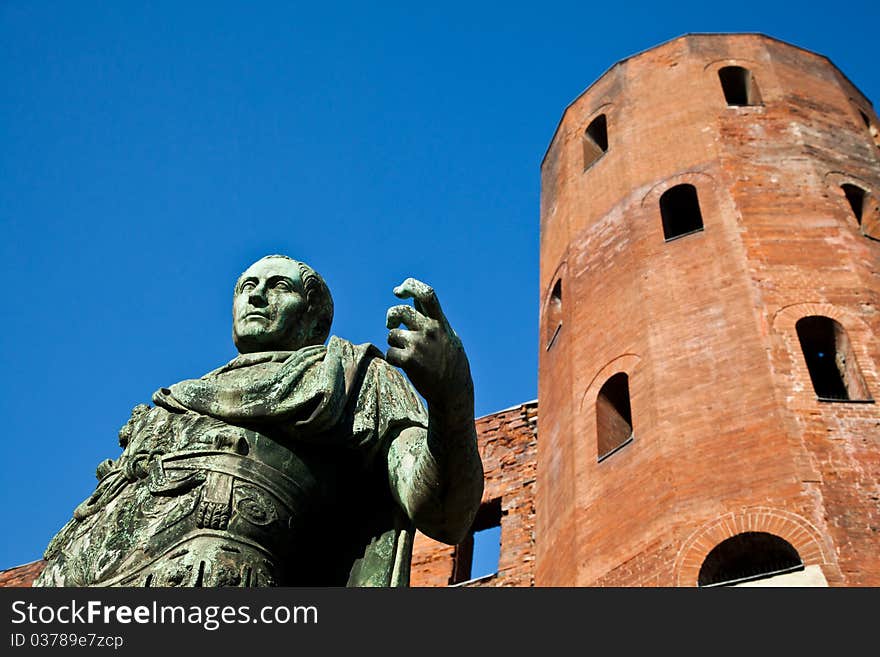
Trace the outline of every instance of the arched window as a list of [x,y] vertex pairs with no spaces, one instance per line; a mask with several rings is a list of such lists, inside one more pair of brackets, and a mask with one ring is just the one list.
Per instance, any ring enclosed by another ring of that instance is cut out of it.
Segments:
[[546,350],[550,349],[558,336],[562,326],[562,280],[558,279],[554,285],[550,297],[546,311],[545,330],[545,340]]
[[853,215],[863,234],[874,239],[880,239],[880,206],[873,194],[859,186],[851,183],[845,183],[841,186]]
[[860,109],[858,110],[863,122],[875,144],[880,148],[880,132],[877,127],[868,115]]
[[732,585],[766,578],[804,569],[804,565],[798,553],[792,545],[780,537],[764,532],[745,532],[726,539],[710,551],[699,570],[698,585],[702,587]]
[[860,371],[845,329],[835,320],[822,316],[810,316],[799,319],[795,326],[805,360],[816,395],[821,401],[866,401],[870,400],[866,385]]
[[761,104],[760,94],[754,77],[748,69],[738,66],[729,66],[719,69],[718,73],[726,101],[729,106],[752,106]]
[[585,170],[594,164],[608,149],[607,119],[605,113],[595,118],[586,129],[583,136],[584,169]]
[[703,230],[703,221],[696,189],[692,184],[682,184],[673,187],[666,191],[659,199],[665,241],[668,241]]
[[864,211],[867,192],[862,188],[852,184],[843,184],[841,187],[856,219],[858,224],[861,225]]
[[633,433],[628,378],[627,373],[617,373],[608,379],[602,387],[598,395],[596,405],[597,427],[597,447],[598,461],[602,461],[633,440]]

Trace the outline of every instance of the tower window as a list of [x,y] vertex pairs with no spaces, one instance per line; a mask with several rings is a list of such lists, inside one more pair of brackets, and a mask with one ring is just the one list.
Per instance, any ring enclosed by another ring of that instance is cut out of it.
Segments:
[[880,132],[877,127],[868,115],[859,108],[859,113],[863,122],[876,146],[880,147]]
[[875,196],[868,191],[857,185],[849,183],[843,183],[841,188],[850,207],[852,214],[864,235],[876,240],[880,240],[880,207]]
[[669,241],[704,229],[696,188],[691,184],[682,184],[668,189],[660,198],[660,207],[665,241]]
[[845,329],[835,320],[821,316],[810,316],[799,319],[795,326],[805,360],[816,395],[820,400],[831,401],[870,400],[866,385],[860,371]]
[[753,581],[804,569],[804,565],[798,553],[792,545],[780,537],[764,532],[745,532],[727,539],[719,544],[708,554],[701,567],[698,578],[698,585],[702,587],[730,585]]
[[876,143],[878,136],[878,130],[876,126],[869,116],[863,111],[859,109],[859,113],[865,126],[868,130],[872,137]]
[[633,440],[633,433],[628,378],[627,373],[617,373],[608,379],[600,390],[596,404],[598,461],[602,461]]
[[548,304],[545,323],[546,329],[545,342],[547,351],[551,348],[557,338],[562,326],[562,280],[558,279],[553,287]]
[[842,184],[842,189],[857,221],[860,226],[861,224],[866,202],[866,198],[867,194],[865,190],[853,184]]
[[453,570],[450,584],[457,584],[471,580],[489,576],[497,573],[500,559],[501,518],[502,514],[500,497],[481,505],[467,538],[455,548]]
[[595,118],[586,129],[583,136],[584,164],[585,170],[594,164],[608,149],[607,119],[605,113]]
[[744,106],[761,105],[761,100],[757,85],[754,77],[748,69],[737,66],[728,66],[719,69],[718,73],[727,104],[731,106]]

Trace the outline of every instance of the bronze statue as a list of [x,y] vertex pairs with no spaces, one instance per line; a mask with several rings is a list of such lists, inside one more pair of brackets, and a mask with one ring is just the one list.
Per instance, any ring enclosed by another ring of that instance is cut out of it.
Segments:
[[[389,348],[385,357],[374,345],[356,345],[329,334],[334,304],[324,281],[310,266],[275,254],[258,260],[239,277],[234,290],[233,339],[240,356],[199,379],[183,381],[153,393],[153,406],[137,405],[119,434],[122,455],[99,464],[97,488],[50,543],[45,554],[48,564],[34,586],[407,586],[414,528],[442,542],[456,544],[466,536],[482,496],[483,478],[473,419],[473,386],[467,357],[430,286],[409,278],[393,292],[415,304],[393,306],[387,314]],[[411,386],[394,366],[400,367],[428,403],[427,412]]]

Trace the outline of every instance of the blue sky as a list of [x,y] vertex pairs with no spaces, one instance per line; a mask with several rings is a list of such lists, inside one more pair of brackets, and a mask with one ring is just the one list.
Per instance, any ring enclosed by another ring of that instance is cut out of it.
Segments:
[[0,413],[3,417],[0,568],[33,561],[93,486],[96,463],[119,454],[116,435],[135,404],[147,401],[155,388],[214,369],[235,355],[230,336],[231,289],[239,272],[263,254],[281,252],[307,261],[327,278],[337,303],[333,332],[356,342],[385,343],[384,310],[397,302],[390,290],[409,275],[431,283],[471,356],[478,416],[536,398],[539,165],[564,107],[616,61],[687,32],[759,31],[829,56],[870,99],[880,98],[876,45],[879,3],[857,0],[839,8],[825,3],[735,2],[499,3],[266,3],[188,2],[110,3],[5,1],[0,4],[0,259],[6,291],[0,336]]

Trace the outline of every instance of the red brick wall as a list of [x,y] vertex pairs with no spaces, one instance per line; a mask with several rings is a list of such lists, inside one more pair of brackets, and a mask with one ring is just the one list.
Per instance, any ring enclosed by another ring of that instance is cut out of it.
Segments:
[[[542,167],[540,290],[544,309],[554,282],[563,277],[563,327],[550,350],[540,344],[537,545],[537,585],[694,585],[693,568],[717,542],[745,527],[770,526],[817,564],[831,584],[879,585],[880,577],[880,413],[876,404],[823,403],[816,400],[793,325],[809,313],[832,317],[845,328],[870,393],[880,396],[880,282],[880,244],[861,234],[839,185],[849,180],[880,195],[880,154],[857,110],[877,121],[870,104],[826,58],[759,35],[699,35],[682,37],[617,64],[566,110]],[[634,441],[598,464],[595,401],[602,384],[619,371],[629,375]],[[705,230],[665,243],[658,204],[661,193],[682,182],[697,187]],[[738,108],[726,106],[717,70],[732,64],[751,69],[764,105]],[[582,131],[601,112],[608,118],[609,151],[584,170]],[[550,328],[542,311],[540,336]]]
[[45,561],[39,560],[34,562],[0,571],[0,587],[30,587],[33,582],[43,569],[45,565]]
[[[501,526],[501,547],[497,575],[469,583],[464,586],[534,586],[534,543],[536,456],[536,428],[538,408],[536,402],[531,402],[480,418],[476,421],[480,453],[483,461],[485,477],[484,502],[500,498],[502,511]],[[441,544],[417,532],[414,544],[411,575],[411,586],[448,586],[452,574],[454,547]]]

